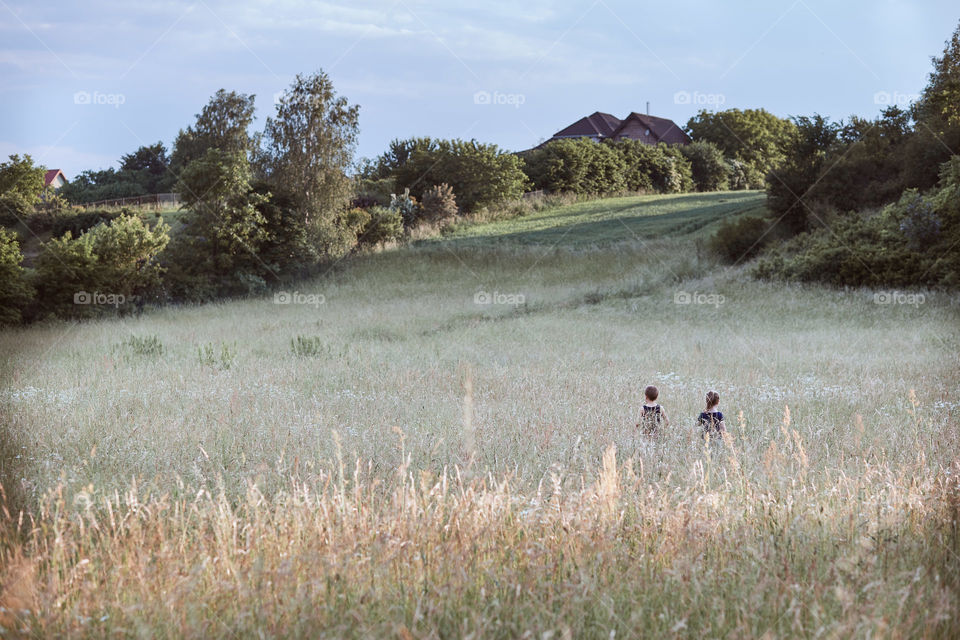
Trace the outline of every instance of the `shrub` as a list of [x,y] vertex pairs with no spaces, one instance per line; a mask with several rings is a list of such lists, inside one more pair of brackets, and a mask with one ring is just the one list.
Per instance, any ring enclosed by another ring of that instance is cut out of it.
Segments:
[[29,220],[33,212],[33,207],[24,199],[13,194],[0,194],[0,226],[9,227],[13,227],[19,224],[29,224]]
[[697,192],[725,190],[728,188],[728,168],[722,152],[717,146],[709,142],[693,142],[693,143],[679,147],[682,154],[690,163],[692,176]]
[[650,168],[650,174],[654,189],[661,193],[685,193],[693,190],[694,185],[691,167],[689,162],[678,148],[659,143],[652,158],[653,162]]
[[389,208],[399,214],[405,226],[409,228],[416,225],[421,215],[421,208],[417,201],[410,194],[410,189],[406,188],[402,194],[391,194],[391,200]]
[[[396,189],[408,189],[414,198],[420,198],[428,186],[446,183],[453,189],[460,208],[466,212],[474,212],[502,201],[520,197],[527,186],[527,178],[521,169],[522,161],[517,155],[505,152],[494,145],[462,140],[433,140],[425,139],[411,142],[404,153],[382,160],[383,168],[396,167],[389,170]],[[392,151],[396,152],[404,145],[397,143]]]
[[362,229],[358,239],[359,244],[365,246],[373,246],[397,240],[403,235],[404,226],[401,214],[397,211],[386,207],[374,206],[367,210],[368,220]]
[[[156,259],[169,242],[168,227],[160,221],[151,229],[136,216],[121,216],[111,222],[99,225],[74,240],[70,232],[46,243],[36,262],[34,281],[37,292],[36,311],[39,316],[54,314],[65,317],[78,317],[94,315],[101,311],[129,309],[128,302],[141,302],[159,293],[162,271]],[[100,303],[94,298],[94,293],[108,296]]]
[[50,315],[72,318],[94,315],[98,308],[87,303],[83,295],[100,291],[100,283],[98,279],[97,258],[93,251],[92,242],[74,238],[68,233],[59,238],[54,238],[44,244],[43,249],[36,258],[32,278],[37,293],[31,314],[41,318]]
[[127,209],[123,209],[119,211],[90,209],[91,210],[73,210],[65,211],[50,220],[48,228],[54,238],[63,235],[69,231],[73,237],[78,237],[98,224],[112,221],[123,215],[136,215]]
[[133,355],[145,357],[158,357],[163,355],[164,351],[163,345],[159,338],[155,335],[140,336],[132,335],[120,344],[121,347],[130,351]]
[[742,161],[735,159],[729,159],[725,162],[727,163],[728,187],[732,190],[743,190],[750,189],[754,179],[751,175],[751,167]]
[[451,187],[445,183],[440,185],[435,185],[423,193],[422,201],[422,218],[430,224],[436,224],[450,219],[457,215],[458,211],[455,196]]
[[954,249],[960,242],[960,158],[955,158],[941,166],[939,188],[923,198],[912,190],[906,191],[898,202],[887,206],[878,214],[849,214],[833,220],[829,228],[820,228],[799,235],[778,249],[761,258],[755,267],[754,274],[763,278],[821,282],[841,286],[898,286],[911,287],[938,286],[955,287],[960,285],[960,253]]
[[301,335],[291,340],[291,351],[293,355],[301,357],[315,357],[329,354],[329,346],[325,345],[321,337],[317,336],[303,336]]
[[392,178],[372,179],[361,178],[357,180],[356,190],[356,194],[351,203],[352,207],[362,208],[367,209],[373,206],[389,206],[391,195],[395,190]]
[[206,343],[198,346],[198,361],[201,366],[206,366],[220,370],[229,370],[234,363],[236,356],[236,349],[234,345],[220,342],[219,349],[212,343]]
[[655,191],[663,193],[678,193],[693,190],[693,181],[690,163],[679,149],[662,144],[654,147],[635,140],[597,143],[586,138],[551,141],[542,147],[525,153],[528,175],[536,188],[555,193],[596,194],[611,194],[625,191]]
[[25,277],[25,272],[21,265],[22,261],[22,255],[16,234],[0,227],[0,326],[21,323],[23,310],[29,305],[33,296],[33,290]]
[[906,204],[903,217],[899,224],[899,228],[906,240],[909,247],[914,250],[921,250],[934,244],[941,234],[941,220],[934,211],[931,203],[927,201],[911,190],[912,199]]
[[766,218],[758,216],[745,216],[737,219],[724,221],[716,232],[710,239],[708,245],[710,249],[719,255],[727,262],[731,264],[750,259],[757,255],[771,240],[772,221]]

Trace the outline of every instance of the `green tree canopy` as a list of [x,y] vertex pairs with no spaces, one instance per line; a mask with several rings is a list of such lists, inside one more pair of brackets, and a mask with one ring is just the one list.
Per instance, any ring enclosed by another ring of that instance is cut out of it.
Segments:
[[226,90],[220,88],[196,117],[195,123],[177,134],[170,160],[170,166],[178,177],[191,161],[204,157],[208,149],[218,149],[228,154],[237,152],[248,154],[253,148],[253,142],[249,134],[249,128],[254,116],[254,102],[255,96]]
[[267,119],[262,139],[263,147],[257,153],[257,166],[264,178],[280,192],[287,194],[294,199],[295,207],[306,224],[327,225],[346,208],[352,196],[352,185],[347,173],[352,164],[358,133],[359,106],[349,104],[345,98],[337,95],[327,74],[321,71],[308,75],[299,75],[277,103],[275,116]]
[[751,186],[760,187],[766,174],[777,167],[784,159],[787,149],[796,133],[796,126],[789,120],[777,117],[763,109],[730,109],[717,112],[702,110],[688,121],[686,128],[692,140],[710,142],[716,145],[727,158],[738,160],[746,164],[750,173]]

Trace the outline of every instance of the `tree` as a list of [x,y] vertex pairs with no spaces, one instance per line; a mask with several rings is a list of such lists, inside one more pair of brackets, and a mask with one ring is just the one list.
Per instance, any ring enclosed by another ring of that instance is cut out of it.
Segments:
[[935,125],[934,132],[942,133],[947,127],[960,127],[960,24],[958,24],[950,39],[946,42],[943,55],[932,59],[934,69],[929,76],[928,83],[913,109],[914,118],[919,122]]
[[211,147],[202,158],[191,162],[183,172],[178,187],[189,213],[175,257],[179,272],[207,281],[213,281],[214,289],[231,289],[244,277],[262,277],[268,268],[257,256],[262,242],[267,238],[266,221],[258,209],[268,198],[264,195],[255,193],[250,186],[251,170],[246,155],[241,151],[228,152]]
[[709,142],[700,141],[678,147],[680,151],[690,163],[692,175],[697,191],[709,191],[726,190],[728,186],[728,168],[723,154],[717,146]]
[[808,212],[809,202],[815,199],[809,192],[817,183],[826,165],[825,160],[839,138],[841,126],[817,114],[811,117],[799,117],[794,119],[798,132],[787,149],[787,158],[774,173],[769,174],[767,180],[767,195],[768,207],[775,216],[782,216],[786,227],[795,232],[803,231],[809,227]]
[[784,159],[788,148],[796,132],[796,126],[789,120],[780,118],[762,109],[730,109],[714,113],[702,110],[687,122],[686,130],[694,141],[713,142],[727,158],[738,160],[747,164],[751,187],[760,188],[768,172],[775,169]]
[[495,145],[457,139],[453,140],[434,140],[426,147],[418,146],[406,161],[393,172],[396,191],[409,189],[411,195],[419,200],[431,185],[446,183],[453,189],[457,202],[464,211],[472,212],[501,201],[519,198],[526,187],[527,179],[521,168],[522,162],[518,156],[504,151]]
[[22,255],[16,234],[0,226],[0,325],[19,324],[22,319],[22,312],[29,304],[33,295],[33,290],[25,278],[25,272],[21,265],[22,261]]
[[170,160],[167,155],[166,149],[162,142],[158,142],[153,145],[142,146],[132,153],[122,156],[120,163],[120,171],[133,173],[146,194],[153,194],[163,192],[170,188],[176,180],[175,175],[169,171]]
[[0,164],[0,198],[10,206],[21,208],[32,208],[36,203],[38,198],[44,187],[45,168],[41,166],[35,166],[30,155],[19,156],[15,154],[9,156],[9,160]]
[[946,43],[942,56],[933,58],[933,70],[919,100],[911,107],[911,113],[916,123],[914,135],[906,141],[903,162],[904,185],[925,189],[933,187],[937,180],[938,168],[952,156],[960,152],[960,23],[950,38]]
[[59,194],[71,203],[80,204],[116,198],[131,197],[149,193],[141,182],[139,172],[125,171],[118,171],[112,168],[102,170],[87,170],[82,172],[59,190]]
[[344,97],[338,97],[328,76],[321,71],[307,76],[299,75],[277,104],[275,116],[267,119],[263,135],[264,147],[257,153],[257,167],[267,181],[280,191],[291,195],[305,225],[318,229],[330,224],[348,205],[353,192],[347,172],[352,163],[358,134],[359,106],[350,106]]
[[253,142],[249,134],[249,127],[253,119],[255,96],[219,89],[196,117],[196,122],[185,130],[181,130],[176,138],[170,160],[170,166],[177,177],[191,161],[203,158],[209,149],[218,149],[228,154],[237,153],[249,154],[253,148]]

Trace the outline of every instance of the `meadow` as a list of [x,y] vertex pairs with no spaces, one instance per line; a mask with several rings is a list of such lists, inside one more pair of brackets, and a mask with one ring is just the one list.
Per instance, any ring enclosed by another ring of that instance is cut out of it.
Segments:
[[[256,636],[437,638],[844,637],[945,638],[960,635],[960,460],[956,443],[960,434],[960,295],[943,291],[883,292],[761,282],[716,262],[703,247],[719,221],[763,207],[763,193],[739,192],[622,198],[567,205],[504,221],[460,226],[447,235],[339,261],[318,277],[259,297],[81,322],[46,323],[0,333],[0,451],[7,490],[0,547],[0,635],[207,637]],[[673,423],[661,439],[650,442],[635,427],[646,384],[656,384]],[[694,422],[709,389],[718,390],[730,433],[723,441],[703,442]]]

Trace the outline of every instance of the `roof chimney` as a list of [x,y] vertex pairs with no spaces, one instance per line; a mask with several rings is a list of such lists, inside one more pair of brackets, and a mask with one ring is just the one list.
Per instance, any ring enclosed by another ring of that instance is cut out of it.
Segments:
[[648,100],[646,103],[646,115],[650,115],[650,103]]

